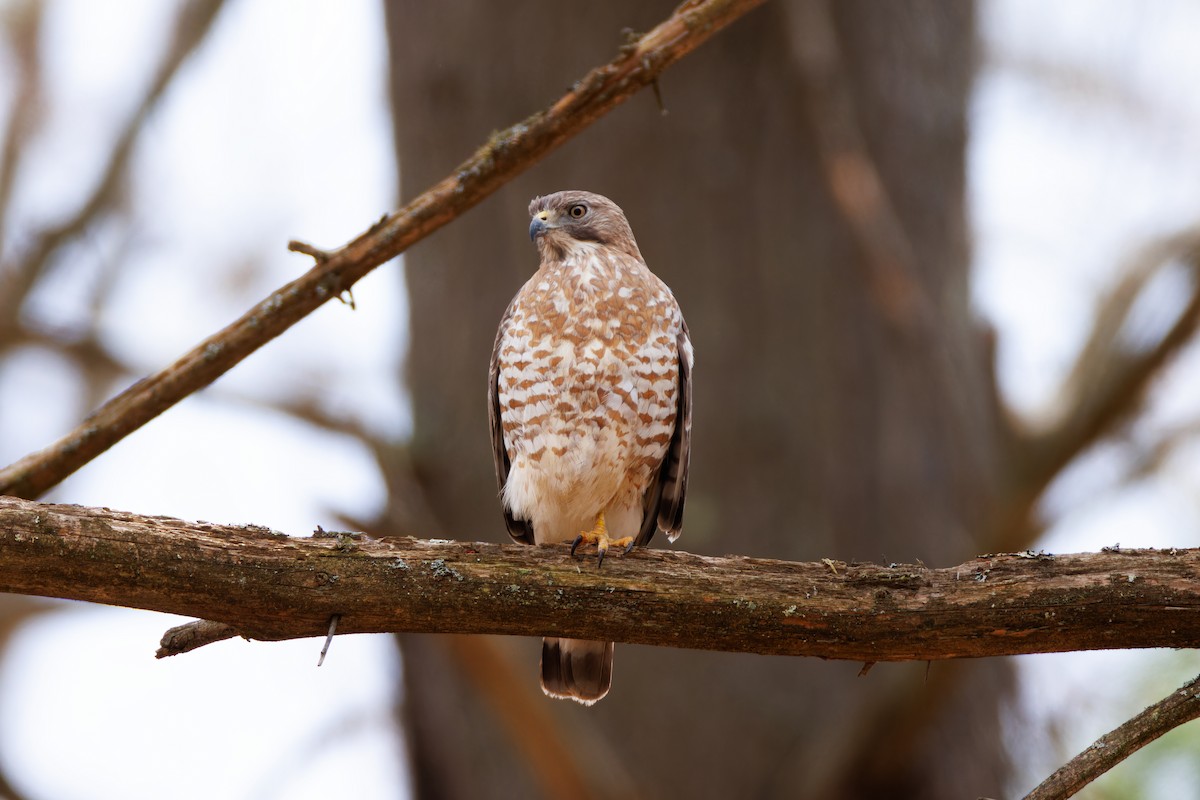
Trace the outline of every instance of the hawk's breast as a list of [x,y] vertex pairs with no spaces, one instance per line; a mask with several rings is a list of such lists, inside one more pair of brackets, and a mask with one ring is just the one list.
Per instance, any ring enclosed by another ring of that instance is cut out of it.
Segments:
[[592,257],[541,268],[516,296],[500,343],[498,391],[504,442],[511,465],[504,498],[516,516],[532,520],[537,531],[540,518],[588,520],[612,506],[636,507],[664,458],[675,423],[678,386],[678,355],[675,344],[682,317],[670,291],[639,262]]

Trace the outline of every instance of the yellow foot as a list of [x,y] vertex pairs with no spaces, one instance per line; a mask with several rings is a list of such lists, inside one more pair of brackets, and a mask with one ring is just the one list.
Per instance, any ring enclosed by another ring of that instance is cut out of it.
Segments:
[[614,540],[608,537],[603,511],[596,518],[595,525],[592,530],[580,532],[575,539],[571,548],[571,555],[575,554],[577,548],[582,544],[595,545],[598,552],[598,567],[602,566],[604,558],[610,547],[616,547],[623,548],[623,554],[630,552],[634,546],[634,537],[629,536]]

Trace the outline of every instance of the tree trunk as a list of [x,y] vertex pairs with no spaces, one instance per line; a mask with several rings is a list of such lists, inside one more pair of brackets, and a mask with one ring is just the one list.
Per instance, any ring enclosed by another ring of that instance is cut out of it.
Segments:
[[[969,310],[964,193],[965,119],[975,53],[973,5],[929,2],[816,4],[796,0],[766,4],[666,73],[661,83],[665,117],[649,92],[635,98],[486,202],[406,255],[412,337],[407,373],[416,420],[410,460],[441,535],[505,534],[492,475],[484,398],[491,343],[504,306],[537,264],[524,210],[531,197],[567,187],[601,192],[623,206],[651,268],[672,287],[690,324],[697,353],[692,474],[681,547],[699,553],[952,564],[977,553],[970,535],[993,519],[1003,477],[989,362]],[[619,646],[611,696],[591,710],[544,700],[571,736],[591,737],[596,727],[640,794],[647,797],[955,798],[1003,794],[1007,769],[999,729],[1010,673],[1002,661],[937,666],[881,665],[862,679],[849,664]],[[667,15],[676,3],[629,0],[566,6],[534,2],[440,4],[400,0],[387,4],[397,150],[405,199],[446,173],[491,133],[543,107],[622,44],[621,29],[645,30]],[[406,639],[405,670],[416,778],[422,797],[536,797],[539,786],[485,703],[469,688],[448,649],[415,635]],[[908,242],[915,294],[923,304],[925,335],[897,332],[895,287],[873,281],[872,255],[830,191],[824,93],[839,86]],[[824,77],[812,67],[826,45],[818,22],[827,18],[844,70]],[[529,686],[537,685],[537,653],[531,641],[518,646]],[[397,496],[392,522],[413,516]]]

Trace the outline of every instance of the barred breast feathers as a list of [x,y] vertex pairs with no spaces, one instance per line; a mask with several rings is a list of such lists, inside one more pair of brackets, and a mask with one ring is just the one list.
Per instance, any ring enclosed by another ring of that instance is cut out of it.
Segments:
[[667,450],[676,420],[678,367],[677,336],[682,320],[670,291],[639,260],[616,256],[584,241],[564,261],[545,264],[519,292],[499,344],[499,403],[505,431],[505,448],[513,466],[504,490],[505,500],[515,515],[530,514],[536,519],[538,506],[557,505],[560,516],[587,516],[617,500],[637,506]]

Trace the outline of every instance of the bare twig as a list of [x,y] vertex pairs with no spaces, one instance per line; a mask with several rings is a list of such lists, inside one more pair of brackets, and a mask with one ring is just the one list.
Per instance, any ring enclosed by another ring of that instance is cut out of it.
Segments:
[[239,633],[233,626],[205,620],[195,620],[172,628],[165,632],[161,640],[159,649],[156,654],[157,658],[189,652],[202,646],[237,637]]
[[1102,737],[1059,769],[1027,795],[1025,800],[1060,800],[1068,798],[1143,747],[1173,729],[1200,717],[1200,677],[1198,677]]
[[685,5],[610,63],[592,70],[552,106],[493,136],[478,151],[441,182],[318,264],[303,276],[279,289],[240,318],[158,373],[139,382],[103,406],[84,423],[45,450],[31,454],[0,471],[0,494],[36,498],[130,433],[193,392],[204,387],[319,306],[340,295],[370,271],[460,215],[652,81],[666,69],[737,18],[765,0],[706,0]]
[[288,250],[310,256],[319,264],[323,263],[331,257],[330,251],[321,249],[307,243],[294,240],[288,241]]
[[731,557],[713,558],[646,548],[602,567],[569,557],[566,548],[405,539],[380,541],[349,533],[298,539],[260,528],[211,525],[97,509],[0,498],[0,591],[61,597],[202,617],[229,625],[248,638],[275,640],[325,635],[332,614],[340,614],[340,633],[411,631],[565,636],[677,647],[872,661],[928,660],[1074,650],[1200,646],[1200,550],[1137,550],[1054,556],[1027,553],[981,557],[946,570],[910,565],[837,564],[836,574],[825,564]]
[[337,625],[341,615],[335,614],[331,616],[329,626],[324,644],[320,652],[317,664],[318,667],[322,666],[330,648],[333,639],[336,633]]

